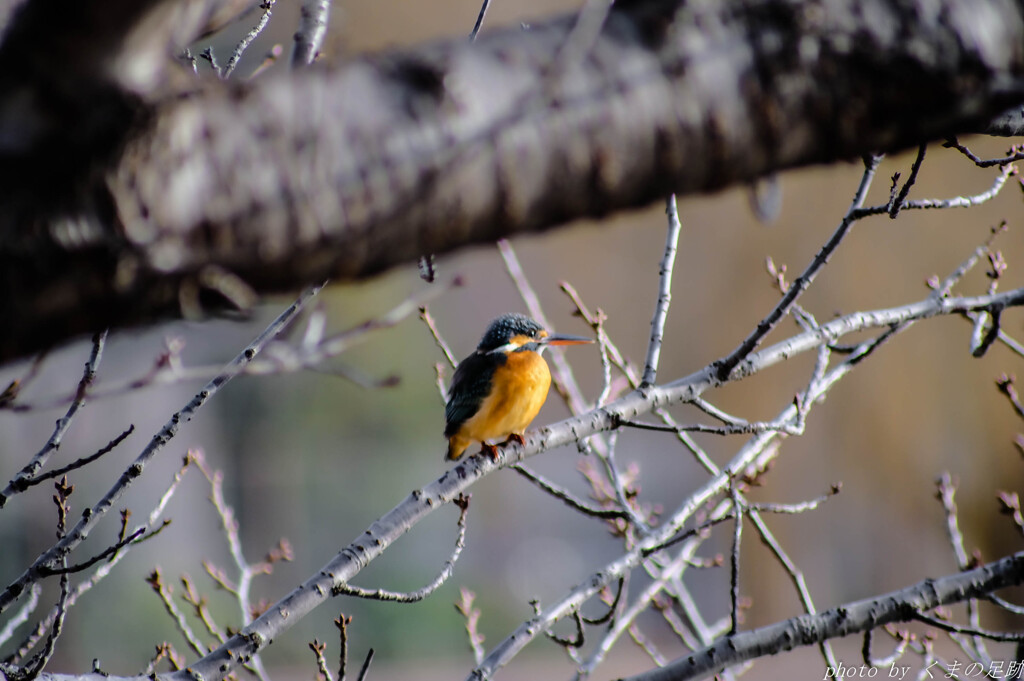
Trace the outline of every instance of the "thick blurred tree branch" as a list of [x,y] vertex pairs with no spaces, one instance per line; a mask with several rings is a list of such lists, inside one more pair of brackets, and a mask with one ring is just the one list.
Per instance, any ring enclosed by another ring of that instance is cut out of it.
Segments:
[[89,3],[28,1],[13,17],[0,51],[0,176],[9,190],[0,197],[0,313],[9,327],[0,340],[0,360],[15,358],[96,328],[137,324],[215,303],[239,303],[238,290],[277,291],[324,279],[364,277],[432,253],[647,204],[672,192],[708,192],[785,168],[852,158],[872,151],[898,149],[950,134],[984,130],[1015,134],[1020,112],[999,116],[1024,101],[1024,6],[1010,0],[892,0],[738,0],[728,3],[639,0],[615,3],[592,42],[576,16],[481,35],[473,45],[459,39],[236,85],[187,81],[171,66],[172,46],[202,30],[213,10],[202,2]]

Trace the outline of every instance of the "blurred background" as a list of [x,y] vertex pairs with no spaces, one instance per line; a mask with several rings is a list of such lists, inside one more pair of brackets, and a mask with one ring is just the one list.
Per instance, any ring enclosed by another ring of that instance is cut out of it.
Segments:
[[[1023,360],[997,343],[982,359],[970,357],[970,325],[958,317],[923,321],[896,338],[837,386],[810,415],[805,435],[785,441],[777,463],[751,497],[761,501],[798,502],[819,496],[839,481],[843,492],[814,512],[766,519],[805,577],[820,610],[957,571],[934,484],[946,470],[959,481],[958,504],[967,548],[990,560],[1021,549],[1021,537],[998,511],[997,490],[1020,491],[1024,464],[1012,438],[1024,428],[994,384],[997,375],[1018,372]],[[255,563],[284,536],[295,557],[254,582],[254,600],[274,601],[318,569],[378,517],[444,471],[443,406],[433,367],[443,360],[426,326],[414,316],[332,361],[379,379],[397,375],[396,386],[371,390],[325,372],[236,378],[179,433],[119,504],[143,518],[169,483],[187,449],[198,448],[225,477],[225,494],[240,521],[244,552]],[[475,591],[488,651],[532,614],[531,599],[548,606],[622,551],[600,521],[575,515],[507,469],[474,485],[465,551],[450,581],[422,604],[402,605],[337,598],[301,622],[263,655],[275,678],[313,678],[316,668],[307,641],[327,641],[327,660],[334,666],[339,646],[333,620],[341,612],[354,617],[349,629],[350,666],[358,667],[370,646],[377,652],[369,680],[463,678],[472,665],[462,617],[453,608],[461,587]],[[781,175],[781,213],[768,225],[754,217],[747,188],[679,200],[682,231],[659,375],[663,383],[689,374],[731,351],[778,299],[763,263],[769,255],[795,278],[837,226],[862,174],[859,162]],[[238,626],[235,604],[204,574],[203,560],[235,573],[203,476],[191,470],[167,508],[172,524],[160,537],[136,549],[70,612],[51,671],[88,671],[94,658],[111,674],[136,673],[162,640],[194,659],[144,578],[157,566],[179,594],[178,576],[191,575],[222,627]],[[948,275],[1005,219],[1010,231],[997,243],[1009,265],[1001,290],[1024,284],[1020,191],[1008,185],[998,198],[972,210],[916,211],[861,221],[801,302],[820,320],[855,311],[902,305],[927,297],[926,277]],[[590,307],[604,310],[611,339],[639,366],[644,360],[665,238],[664,205],[598,222],[583,222],[511,242],[555,329],[588,334],[558,283],[570,282]],[[133,423],[136,433],[101,462],[74,474],[73,517],[101,496],[152,436],[206,381],[198,380],[89,402],[76,419],[53,466],[93,453]],[[480,9],[476,2],[443,0],[427,4],[390,1],[335,3],[325,58],[339,60],[361,52],[468,34]],[[219,366],[231,358],[290,302],[270,299],[249,321],[178,322],[110,335],[96,387],[145,374],[170,338],[182,343],[185,364]],[[495,247],[478,247],[436,259],[440,282],[460,274],[468,282],[429,304],[439,329],[460,359],[473,349],[489,321],[502,312],[526,311]],[[429,517],[353,580],[362,587],[412,591],[432,580],[452,551],[457,510],[446,507]],[[618,461],[637,463],[643,499],[670,512],[707,478],[669,434],[626,431],[618,439]],[[357,326],[428,287],[413,264],[362,283],[332,285],[319,296],[331,333]],[[55,513],[48,484],[11,501],[0,515],[0,582],[9,583],[53,540]],[[719,407],[749,420],[772,419],[805,383],[815,358],[809,354],[704,396]],[[743,627],[755,627],[803,612],[789,578],[750,531],[745,534],[740,589],[750,600]],[[999,170],[979,170],[954,151],[932,146],[910,198],[947,198],[988,189]],[[9,480],[46,441],[64,407],[0,413],[0,479]],[[74,389],[91,346],[83,340],[51,353],[22,401],[40,404]],[[570,679],[573,666],[558,646],[537,639],[498,679]],[[689,571],[687,580],[709,622],[728,614],[728,567]],[[821,678],[824,669],[816,649],[803,649],[757,663],[745,678]],[[577,450],[564,447],[528,461],[531,467],[585,497]],[[289,50],[298,6],[279,1],[268,29],[247,52],[251,70],[277,42]],[[528,1],[492,4],[484,28],[538,19],[577,4]],[[626,637],[592,678],[605,679],[645,670],[654,664]],[[601,364],[595,346],[566,353],[589,400],[601,391]],[[640,627],[669,660],[684,653],[662,620],[650,613]],[[884,160],[868,203],[886,203],[892,173],[908,174],[912,155]],[[223,64],[235,43],[259,18],[254,12],[213,42]],[[696,437],[721,466],[745,438]],[[962,139],[981,156],[1001,156],[1011,140]],[[700,555],[728,554],[732,529],[723,524]],[[535,426],[565,418],[568,410],[553,393]],[[80,555],[108,545],[119,528],[110,518]],[[988,282],[980,264],[957,291],[984,294]],[[836,643],[843,661],[859,664],[860,638]],[[27,362],[0,367],[0,386],[26,373]],[[1021,313],[1013,309],[1002,318],[1007,333],[1021,335]],[[674,409],[681,422],[708,421],[689,407]],[[776,342],[798,331],[789,319],[767,341]],[[48,587],[39,610],[46,612],[57,596]],[[989,627],[1020,627],[1020,623],[993,619]]]

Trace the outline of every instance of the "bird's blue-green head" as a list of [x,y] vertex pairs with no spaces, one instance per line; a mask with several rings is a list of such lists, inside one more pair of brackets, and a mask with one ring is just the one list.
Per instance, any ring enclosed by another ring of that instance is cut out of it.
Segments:
[[483,353],[501,352],[506,353],[522,350],[540,351],[547,345],[561,345],[590,343],[594,341],[584,337],[564,335],[552,335],[537,322],[521,314],[511,313],[500,316],[492,321],[477,347],[477,351]]

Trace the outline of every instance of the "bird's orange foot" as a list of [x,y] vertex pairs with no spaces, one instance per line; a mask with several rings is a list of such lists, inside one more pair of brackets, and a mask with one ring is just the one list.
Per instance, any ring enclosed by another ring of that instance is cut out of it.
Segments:
[[507,444],[513,442],[523,445],[525,444],[524,435],[516,433],[511,433],[502,445]]
[[493,460],[491,461],[497,462],[498,458],[497,446],[485,443],[482,443],[481,446],[480,454],[485,454],[489,456]]

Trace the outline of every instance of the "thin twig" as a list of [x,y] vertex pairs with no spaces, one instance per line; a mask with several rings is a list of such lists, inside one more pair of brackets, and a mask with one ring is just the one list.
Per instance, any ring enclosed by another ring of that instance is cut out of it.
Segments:
[[374,656],[374,649],[370,648],[364,661],[356,681],[365,681],[370,665]]
[[48,352],[44,350],[35,355],[26,371],[21,377],[13,379],[8,385],[0,394],[0,408],[10,408],[16,401],[20,395],[35,379],[39,374]]
[[[815,615],[806,614],[719,640],[707,648],[682,657],[659,669],[629,677],[627,681],[647,681],[657,678],[678,680],[703,678],[723,668],[764,655],[766,649],[782,649],[787,645],[810,645],[825,639],[857,633],[883,624],[917,618],[917,613],[993,591],[1012,584],[1019,584],[1024,578],[1024,553],[1018,553],[966,573],[957,573],[937,579],[928,579],[903,589],[873,598],[845,604]],[[983,632],[998,640],[1019,641],[1023,634],[1007,635],[996,632]],[[931,642],[923,636],[921,643],[928,646]]]
[[187,46],[181,55],[181,59],[186,62],[194,75],[198,75],[198,64],[196,59]]
[[763,338],[775,327],[800,296],[807,290],[819,271],[825,266],[859,217],[858,213],[864,202],[878,166],[881,157],[873,156],[865,158],[865,168],[849,209],[830,239],[825,243],[801,275],[795,280],[770,313],[760,321],[754,331],[745,338],[738,347],[726,357],[716,363],[717,375],[720,380],[727,378],[734,368],[758,346]]
[[[56,613],[42,649],[28,665],[24,677],[25,681],[31,681],[37,677],[49,661],[54,653],[56,642],[62,632],[68,606],[69,590],[69,580],[67,572],[62,572],[60,580],[60,594],[55,609]],[[66,536],[67,528],[67,517],[70,511],[68,500],[75,486],[68,484],[66,476],[53,485],[57,492],[53,498],[58,510],[57,534],[58,540]],[[66,555],[61,560],[61,568],[67,568]]]
[[348,627],[352,621],[352,616],[345,617],[344,613],[340,613],[338,618],[333,621],[339,632],[339,643],[340,647],[339,654],[338,681],[345,681],[348,662]]
[[583,622],[581,617],[578,611],[573,611],[572,616],[576,626],[576,633],[573,639],[562,638],[550,631],[545,632],[549,639],[567,649],[580,648],[584,645],[585,641]]
[[651,323],[651,333],[648,346],[641,386],[655,385],[666,320],[671,299],[672,278],[679,236],[681,231],[681,226],[674,193],[666,200],[666,212],[668,219],[664,257],[661,262],[659,276],[659,290],[654,314]]
[[419,308],[420,314],[420,318],[427,326],[437,346],[444,355],[449,365],[453,369],[457,367],[458,362],[446,341],[442,338],[434,320],[429,311],[428,306],[424,305]]
[[283,46],[279,43],[273,45],[265,55],[263,61],[258,65],[254,69],[247,78],[247,80],[253,80],[259,76],[277,62],[283,53]]
[[947,536],[957,561],[958,569],[965,570],[971,567],[971,560],[965,549],[963,536],[958,524],[958,513],[955,498],[957,485],[948,471],[942,473],[936,481],[937,491],[937,497],[942,505],[945,512]]
[[13,635],[16,628],[26,622],[38,605],[39,598],[42,588],[40,584],[34,584],[30,590],[29,596],[18,610],[4,625],[0,632],[0,646],[4,645]]
[[346,584],[336,586],[333,590],[334,595],[346,595],[375,600],[409,603],[421,601],[439,588],[451,575],[465,545],[466,521],[470,499],[470,495],[462,495],[453,502],[460,508],[460,514],[457,522],[458,532],[454,551],[439,574],[431,583],[413,592],[397,592],[380,589],[370,590]]
[[[130,535],[105,549],[87,560],[77,564],[69,566],[63,561],[61,567],[55,568],[44,566],[40,568],[40,573],[45,576],[72,574],[86,570],[105,559],[114,555],[123,548],[131,544],[141,541],[146,533],[145,528],[139,528]],[[153,530],[151,534],[156,534],[170,522],[166,520],[164,525]]]
[[[748,505],[747,516],[752,522],[759,534],[763,543],[771,550],[793,583],[806,613],[814,614],[816,610],[802,571],[796,565],[782,547],[761,516],[757,508],[752,505]],[[819,646],[826,663],[833,669],[837,669],[837,662],[829,641],[822,641]]]
[[192,630],[187,621],[184,614],[175,603],[172,596],[172,588],[164,581],[161,569],[157,568],[147,576],[146,581],[158,596],[165,609],[174,621],[178,630],[182,635],[190,648],[197,654],[201,656],[206,654],[207,650],[196,634]]
[[965,146],[959,143],[957,137],[948,137],[943,146],[947,148],[952,148],[956,149],[973,162],[980,168],[985,168],[995,166],[1004,166],[1017,161],[1024,160],[1024,150],[1017,146],[1011,148],[1005,157],[992,159],[983,160],[972,152]]
[[490,4],[490,0],[483,0],[482,4],[473,28],[469,37],[470,42],[474,42],[481,29],[488,9]]
[[979,637],[999,642],[1015,642],[1024,641],[1024,632],[1001,632],[979,629],[957,625],[929,616],[919,612],[914,612],[912,618],[929,625],[951,633],[968,635],[974,637]]
[[992,228],[989,235],[983,243],[944,279],[940,281],[937,277],[930,277],[926,283],[933,291],[933,297],[940,298],[949,295],[953,287],[982,259],[989,253],[994,242],[999,236],[1007,231],[1007,224],[1005,220],[998,225]]
[[[505,264],[507,272],[515,285],[528,309],[531,317],[548,330],[552,328],[542,310],[539,299],[525,275],[513,248],[507,240],[502,239],[496,243]],[[553,384],[556,390],[564,399],[572,414],[581,413],[587,409],[587,403],[574,377],[570,366],[561,353],[553,352],[550,356],[553,367]]]
[[[967,208],[982,204],[992,199],[1000,193],[1010,176],[1016,173],[1015,167],[1010,165],[1003,168],[988,190],[969,196],[960,196],[947,199],[924,199],[904,202],[901,210],[927,210],[936,209]],[[852,212],[853,219],[858,220],[869,216],[889,213],[889,208],[887,204],[861,208]]]
[[[74,605],[77,600],[106,577],[127,554],[131,547],[138,542],[126,546],[98,567],[90,577],[78,583],[69,595],[68,606]],[[133,532],[143,529],[150,531],[156,529],[156,525],[192,463],[191,457],[186,456],[182,467],[177,471],[168,487],[148,517],[146,523],[136,528]],[[19,663],[38,643],[58,614],[55,607],[39,623],[33,632],[29,634],[9,660],[13,663]],[[35,584],[32,589],[33,594],[38,591],[39,585]]]
[[142,672],[148,676],[155,674],[156,665],[166,657],[172,670],[176,671],[184,668],[185,662],[179,653],[167,642],[163,642],[156,646],[155,654],[150,660]]
[[511,468],[550,495],[583,514],[604,519],[615,518],[628,519],[628,514],[621,510],[596,508],[588,505],[578,499],[565,489],[553,483],[523,466],[517,464]]
[[190,576],[184,573],[180,578],[183,591],[180,598],[193,608],[195,614],[205,628],[207,633],[218,643],[222,643],[225,637],[224,633],[214,620],[207,606],[206,598],[199,594]]
[[590,625],[600,625],[611,621],[616,613],[619,604],[625,589],[625,579],[620,577],[617,587],[615,595],[608,604],[608,610],[605,614],[598,618],[592,618],[582,617],[583,622]]
[[661,654],[650,639],[642,633],[635,622],[629,627],[628,632],[631,638],[654,662],[659,667],[664,665],[667,661],[665,657]]
[[647,534],[651,531],[648,520],[642,517],[637,512],[637,505],[630,501],[631,496],[627,491],[622,475],[618,468],[615,455],[618,432],[613,432],[609,435],[607,452],[603,453],[591,448],[590,440],[580,444],[581,451],[585,452],[589,450],[593,451],[603,466],[607,480],[611,483],[618,505],[628,516],[630,526],[643,534]]
[[[955,499],[957,485],[948,471],[943,473],[936,481],[937,496],[945,511],[946,527],[947,535],[957,561],[958,569],[965,570],[975,567],[974,562],[968,555],[964,543],[964,538],[958,523],[958,511]],[[980,628],[980,618],[978,605],[976,599],[968,599],[966,603],[968,619],[970,626],[976,629]],[[984,641],[980,636],[973,636],[970,643],[975,657],[988,657]],[[967,643],[961,640],[962,645]]]
[[222,70],[218,63],[214,52],[213,51],[212,47],[207,47],[204,51],[200,53],[200,57],[206,60],[210,64],[211,68],[219,79],[222,77]]
[[307,644],[315,656],[318,673],[325,681],[334,681],[333,677],[328,668],[324,653],[326,649],[326,643],[321,642],[317,639]]
[[888,213],[891,219],[896,219],[899,213],[905,205],[906,200],[911,188],[916,181],[919,171],[925,157],[927,144],[920,144],[917,155],[911,167],[911,171],[907,180],[903,185],[898,194],[890,203],[888,209]]
[[[592,328],[597,329],[602,326],[603,320],[601,314],[590,311],[575,288],[567,282],[561,282],[560,287],[573,303],[578,313]],[[618,348],[606,337],[605,345],[607,349],[610,362],[625,375],[635,389],[640,383],[640,377],[635,368],[625,357]]]
[[79,459],[61,468],[51,470],[41,474],[29,480],[26,484],[30,486],[43,482],[43,481],[60,477],[85,466],[100,458],[111,451],[124,441],[127,437],[133,433],[135,428],[134,424],[130,424],[128,428],[112,440],[105,446],[93,454]]
[[95,378],[97,369],[101,360],[107,336],[107,330],[94,335],[92,342],[92,349],[77,388],[70,405],[64,416],[58,419],[54,431],[42,449],[33,456],[28,464],[20,471],[14,477],[0,494],[0,507],[2,509],[11,496],[27,489],[30,480],[36,476],[49,459],[50,455],[60,447],[64,436],[76,415],[85,403],[88,390]]
[[745,513],[739,494],[734,485],[729,486],[729,494],[734,511],[734,523],[730,564],[730,612],[731,624],[729,634],[734,636],[739,630],[740,607],[739,584],[739,567],[743,521]]
[[611,396],[613,387],[612,378],[610,352],[611,341],[604,327],[604,323],[606,316],[600,309],[597,311],[595,328],[598,338],[598,343],[602,372],[602,388],[598,397],[595,402],[596,407],[606,404]]
[[460,599],[455,604],[456,609],[466,620],[465,628],[469,644],[473,654],[475,664],[479,664],[483,659],[485,652],[483,645],[485,639],[478,628],[481,611],[473,606],[475,598],[475,593],[464,587],[460,587]]
[[[418,311],[420,307],[462,282],[461,278],[455,277],[448,284],[430,287],[408,296],[383,315],[371,318],[358,325],[336,334],[326,337],[316,330],[321,326],[321,315],[312,314],[301,342],[294,344],[278,339],[268,344],[261,356],[256,357],[243,368],[244,374],[260,376],[309,370],[340,376],[361,383],[357,373],[324,369],[324,363],[373,338],[371,332],[394,327]],[[208,380],[223,370],[221,365],[184,367],[180,355],[184,344],[179,340],[172,340],[146,373],[140,376],[109,384],[101,383],[89,391],[90,400],[96,400],[125,394],[150,386],[165,386],[193,380]],[[26,411],[50,408],[68,403],[74,396],[62,396],[30,404],[19,404],[9,407],[14,411]],[[384,387],[395,384],[392,377],[370,383],[372,387]]]
[[[906,630],[900,630],[897,637],[899,641],[891,654],[883,658],[877,658],[873,656],[871,651],[874,629],[867,629],[864,633],[864,640],[862,646],[862,658],[866,665],[883,668],[890,667],[902,657],[906,651],[911,638],[909,634]],[[835,668],[834,663],[829,663]],[[886,629],[888,632],[888,624]]]
[[243,54],[250,45],[260,34],[264,29],[269,21],[276,0],[263,0],[260,7],[263,11],[257,23],[238,43],[232,55],[223,70],[222,77],[227,79],[232,74]]
[[0,594],[0,612],[5,611],[28,587],[42,576],[42,569],[58,562],[88,537],[91,531],[137,478],[141,476],[146,466],[167,444],[177,433],[181,424],[190,420],[222,387],[242,370],[304,307],[309,300],[318,292],[320,287],[313,287],[305,291],[255,339],[217,376],[203,387],[193,399],[169,419],[100,501],[89,509],[67,535],[38,557],[29,567]]
[[745,502],[745,507],[750,511],[758,512],[756,511],[778,514],[799,514],[814,510],[840,492],[842,485],[837,483],[830,488],[829,492],[811,500],[794,504],[785,504],[758,502]]
[[999,391],[1007,397],[1018,416],[1024,419],[1024,406],[1015,387],[1016,377],[1009,375],[1003,374],[996,380],[996,384]]
[[799,434],[800,428],[787,424],[756,422],[738,423],[733,425],[717,426],[702,424],[688,424],[662,425],[636,421],[620,419],[616,425],[642,430],[661,432],[682,433],[695,432],[720,435],[753,434],[773,431],[789,434]]

